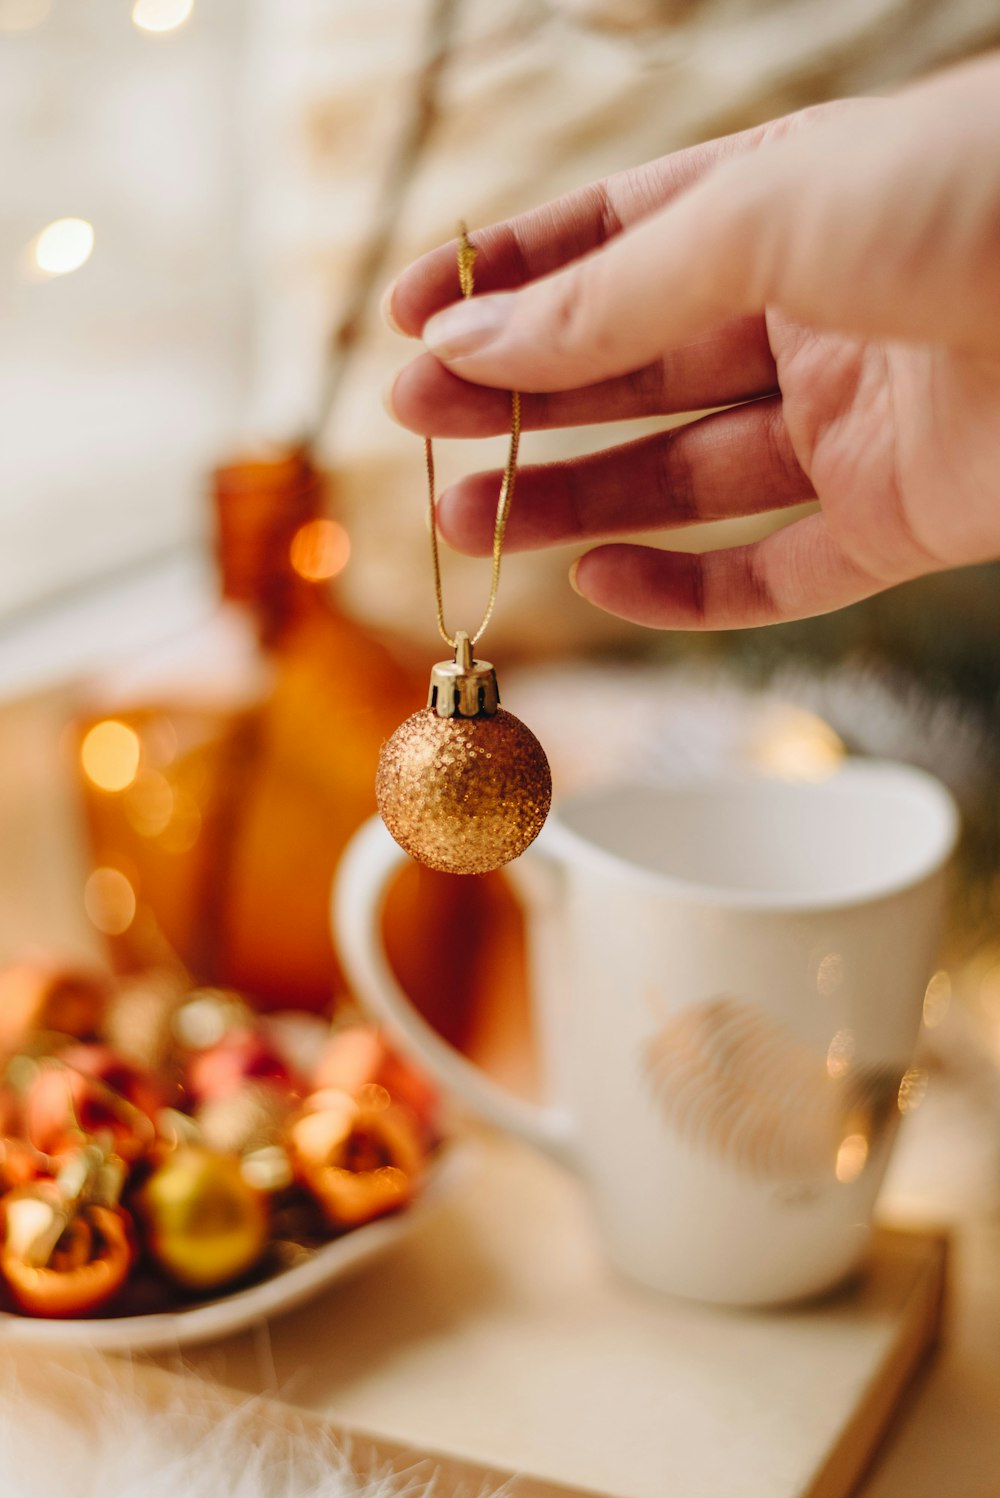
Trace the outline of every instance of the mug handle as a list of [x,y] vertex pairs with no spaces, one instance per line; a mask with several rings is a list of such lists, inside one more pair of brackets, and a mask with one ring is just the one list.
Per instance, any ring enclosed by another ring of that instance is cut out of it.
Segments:
[[382,946],[379,923],[382,898],[391,874],[408,858],[392,838],[377,815],[361,827],[342,856],[333,891],[333,918],[338,950],[350,984],[366,1008],[449,1090],[460,1098],[482,1117],[569,1167],[574,1166],[571,1118],[563,1109],[525,1102],[492,1080],[442,1039],[418,1012],[397,983]]

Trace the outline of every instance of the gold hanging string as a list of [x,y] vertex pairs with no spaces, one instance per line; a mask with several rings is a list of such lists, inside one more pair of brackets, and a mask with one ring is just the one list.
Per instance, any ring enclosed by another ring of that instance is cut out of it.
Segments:
[[[520,435],[520,397],[517,391],[511,391],[511,433],[508,454],[498,499],[493,540],[491,585],[487,605],[478,628],[471,637],[470,644],[474,647],[484,634],[495,608],[499,583],[502,552],[509,513],[514,492]],[[445,643],[452,649],[457,649],[457,640],[446,631],[437,529],[434,462],[431,438],[425,438],[425,453],[428,488],[428,519],[431,541],[438,630]],[[474,264],[477,252],[469,240],[465,224],[460,224],[457,254],[459,284],[464,299],[471,297],[474,287]]]

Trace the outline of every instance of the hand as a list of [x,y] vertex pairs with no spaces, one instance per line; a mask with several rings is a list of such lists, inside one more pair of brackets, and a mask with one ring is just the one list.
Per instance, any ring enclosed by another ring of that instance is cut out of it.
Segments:
[[[436,250],[407,269],[386,297],[388,319],[404,334],[423,337],[428,350],[399,374],[389,401],[403,425],[434,436],[480,436],[508,429],[510,387],[522,390],[524,427],[548,428],[729,406],[684,426],[581,459],[521,470],[507,546],[522,549],[780,509],[815,498],[819,510],[752,544],[695,555],[622,544],[598,546],[575,563],[575,587],[594,604],[639,624],[677,629],[745,627],[821,614],[922,574],[1000,556],[1000,55],[994,54],[893,97],[832,103],[664,158],[474,235],[477,296],[456,306],[455,244]],[[479,473],[444,492],[439,505],[440,530],[460,550],[483,555],[490,547],[499,475]]]

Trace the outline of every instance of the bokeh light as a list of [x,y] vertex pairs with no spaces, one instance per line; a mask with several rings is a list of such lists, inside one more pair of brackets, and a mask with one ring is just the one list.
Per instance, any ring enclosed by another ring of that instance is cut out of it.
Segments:
[[753,761],[767,773],[790,780],[818,781],[827,778],[837,770],[844,756],[844,745],[834,730],[823,719],[805,710],[789,706],[770,717],[752,750]]
[[120,870],[108,866],[96,868],[87,879],[84,889],[84,906],[89,919],[98,930],[107,935],[120,935],[127,930],[135,918],[137,902],[134,889],[128,879]]
[[[240,1164],[240,1171],[246,1181],[257,1190],[270,1193],[285,1189],[293,1182],[293,1172],[286,1149],[278,1145],[267,1145],[244,1154]],[[309,1257],[308,1252],[303,1250],[303,1257]]]
[[923,1003],[923,1023],[929,1029],[933,1029],[944,1020],[950,1007],[952,988],[949,972],[940,969],[932,976],[927,985]]
[[172,1032],[180,1044],[187,1049],[194,1050],[206,1049],[218,1043],[231,1025],[242,1021],[243,1011],[238,1001],[224,990],[208,989],[193,991],[175,1013],[171,1022]]
[[857,1133],[844,1137],[839,1146],[836,1159],[835,1171],[837,1180],[844,1184],[849,1184],[859,1177],[867,1161],[869,1149],[868,1141],[865,1135]]
[[375,1082],[370,1082],[362,1086],[357,1093],[358,1102],[363,1106],[374,1111],[386,1111],[392,1104],[392,1097],[386,1088]]
[[817,967],[816,985],[818,993],[825,998],[831,997],[839,990],[843,982],[844,970],[843,956],[837,952],[827,952],[820,960]]
[[142,735],[144,760],[152,766],[163,768],[173,763],[178,753],[178,734],[174,724],[167,716],[157,716],[149,719],[143,725]]
[[139,30],[151,33],[164,33],[178,29],[188,20],[193,10],[194,0],[136,0],[132,10],[132,20]]
[[831,1078],[836,1079],[846,1076],[853,1063],[855,1052],[855,1039],[853,1033],[848,1028],[836,1032],[829,1045],[826,1060],[826,1071]]
[[925,1069],[911,1068],[904,1073],[900,1083],[897,1099],[898,1110],[902,1114],[913,1113],[922,1103],[927,1091],[929,1078]]
[[109,719],[95,725],[86,733],[81,746],[81,762],[87,778],[99,789],[110,792],[120,792],[132,785],[138,773],[141,754],[141,745],[137,733],[119,720]]
[[344,527],[335,521],[323,518],[310,521],[302,525],[294,534],[290,548],[290,558],[293,569],[307,581],[321,581],[331,579],[343,570],[350,557],[350,540]]
[[39,232],[29,249],[30,257],[35,271],[47,277],[58,277],[76,271],[88,261],[94,248],[95,236],[93,226],[85,219],[68,217],[53,221]]
[[181,854],[190,851],[198,840],[202,825],[202,814],[197,801],[185,790],[177,788],[172,791],[173,804],[169,820],[157,838],[158,845],[170,854]]
[[162,834],[169,825],[175,809],[175,796],[169,781],[159,772],[150,770],[140,773],[127,790],[124,800],[125,813],[130,825],[141,837],[154,838]]

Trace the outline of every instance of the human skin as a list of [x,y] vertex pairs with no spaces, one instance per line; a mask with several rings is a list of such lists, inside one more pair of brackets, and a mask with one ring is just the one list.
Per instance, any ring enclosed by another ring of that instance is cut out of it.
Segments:
[[[528,549],[777,510],[815,499],[817,510],[756,542],[695,555],[624,543],[597,545],[573,564],[574,586],[592,604],[645,626],[675,629],[730,629],[790,620],[830,611],[922,574],[1000,557],[1000,54],[992,54],[887,98],[838,101],[662,158],[476,233],[476,296],[458,302],[454,241],[408,267],[385,296],[384,311],[397,332],[423,339],[426,350],[400,371],[388,399],[399,422],[423,435],[465,437],[500,433],[510,425],[509,389],[521,390],[524,428],[553,428],[726,407],[680,427],[582,458],[522,469],[507,536],[509,549]],[[486,555],[491,547],[498,474],[473,474],[441,495],[438,524],[445,538],[463,552]]]

